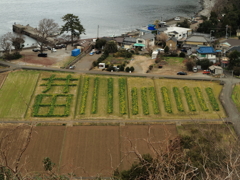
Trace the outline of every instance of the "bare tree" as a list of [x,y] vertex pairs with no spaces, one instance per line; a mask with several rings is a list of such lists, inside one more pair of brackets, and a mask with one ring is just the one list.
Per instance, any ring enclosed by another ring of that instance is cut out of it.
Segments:
[[8,53],[10,50],[12,42],[11,44],[11,38],[12,34],[9,32],[7,33],[2,36],[1,35],[0,42],[0,48],[6,53]]
[[40,52],[42,53],[44,49],[43,47],[49,45],[51,45],[55,43],[53,38],[50,37],[56,35],[59,33],[59,25],[56,23],[55,23],[53,19],[45,19],[47,18],[40,20],[37,31],[35,35],[36,40],[40,47]]
[[156,36],[156,44],[162,43],[165,44],[168,38],[168,35],[164,33],[162,33]]

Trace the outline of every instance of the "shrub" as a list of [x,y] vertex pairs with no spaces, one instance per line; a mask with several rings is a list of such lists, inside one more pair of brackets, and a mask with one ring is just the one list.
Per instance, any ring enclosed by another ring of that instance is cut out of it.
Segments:
[[179,55],[179,57],[181,57],[185,58],[186,57],[185,53],[181,52]]
[[130,70],[130,67],[126,67],[125,70],[127,72],[131,71]]
[[132,72],[134,72],[134,67],[132,65],[130,68],[131,73]]

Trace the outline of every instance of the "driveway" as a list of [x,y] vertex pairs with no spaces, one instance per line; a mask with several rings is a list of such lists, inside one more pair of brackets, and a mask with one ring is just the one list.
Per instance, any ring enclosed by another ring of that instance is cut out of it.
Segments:
[[78,70],[89,70],[92,66],[93,61],[97,60],[102,54],[98,54],[90,55],[88,54],[85,56],[79,61],[75,64],[75,69]]

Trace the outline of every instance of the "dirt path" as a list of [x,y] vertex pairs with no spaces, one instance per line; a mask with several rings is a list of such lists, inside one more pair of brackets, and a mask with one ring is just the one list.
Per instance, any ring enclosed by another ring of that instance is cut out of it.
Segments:
[[144,73],[142,74],[146,73],[146,72],[148,69],[150,65],[154,63],[154,59],[152,59],[149,57],[143,56],[139,56],[139,55],[137,56],[133,56],[133,60],[131,60],[129,64],[126,66],[130,67],[133,66],[134,68],[134,72],[137,73]]

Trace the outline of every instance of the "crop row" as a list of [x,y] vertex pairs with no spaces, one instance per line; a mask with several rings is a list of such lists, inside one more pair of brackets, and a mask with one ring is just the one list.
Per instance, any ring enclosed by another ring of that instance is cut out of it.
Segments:
[[[33,107],[33,117],[65,117],[69,116],[70,112],[70,108],[73,95],[71,94],[66,95],[64,94],[52,94],[54,95],[48,94],[38,94],[36,97],[34,106]],[[64,113],[62,114],[54,114],[54,109],[58,106],[64,106],[65,108]],[[66,97],[66,103],[64,104],[56,104],[56,101],[58,97]],[[39,108],[41,107],[49,107],[49,111],[45,114],[39,114]],[[44,97],[51,97],[52,99],[50,103],[46,104],[42,104],[42,101]]]
[[132,104],[132,114],[134,115],[138,114],[138,99],[137,88],[135,87],[134,86],[131,90]]
[[146,87],[142,87],[141,89],[141,93],[142,103],[143,113],[144,115],[148,115],[149,113],[148,101],[147,96],[147,88]]
[[213,93],[212,88],[209,87],[205,89],[208,95],[209,99],[214,111],[219,111],[219,106]]
[[178,88],[177,87],[173,87],[173,91],[176,103],[178,111],[183,112],[184,112],[184,108],[182,102],[181,96]]
[[127,114],[126,98],[126,79],[124,78],[119,78],[119,96],[120,112],[122,114]]
[[149,93],[151,102],[152,102],[154,114],[159,114],[160,113],[158,104],[157,99],[156,92],[154,87],[149,87]]
[[184,87],[183,88],[184,92],[188,106],[190,111],[196,111],[196,108],[193,101],[192,96],[188,87],[186,86]]
[[166,87],[162,87],[161,90],[162,95],[164,103],[165,111],[169,113],[172,113],[172,109],[170,100],[168,90]]
[[81,101],[80,110],[80,114],[85,114],[86,105],[88,92],[89,88],[89,77],[85,77],[84,80],[82,91]]
[[208,111],[210,109],[208,109],[204,99],[200,88],[198,87],[194,87],[194,90],[197,98],[202,110],[204,111]]
[[108,100],[107,111],[109,114],[113,113],[113,78],[108,78]]
[[97,112],[98,97],[98,93],[99,83],[99,79],[97,76],[94,80],[94,88],[93,92],[92,105],[92,114],[96,114]]

